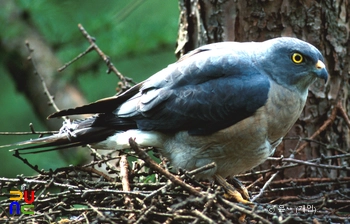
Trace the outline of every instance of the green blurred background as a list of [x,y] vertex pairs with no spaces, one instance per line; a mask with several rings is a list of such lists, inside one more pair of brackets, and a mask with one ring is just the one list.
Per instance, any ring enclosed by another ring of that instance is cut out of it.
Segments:
[[[42,37],[51,45],[62,64],[69,61],[85,50],[89,45],[78,29],[76,24],[81,23],[88,32],[97,39],[97,44],[111,60],[120,72],[138,83],[176,60],[174,54],[178,25],[178,2],[174,0],[167,1],[161,0],[141,0],[119,1],[106,0],[102,1],[87,1],[83,0],[67,1],[23,0],[15,0],[16,7],[27,12],[31,17],[35,27],[39,30]],[[46,130],[23,95],[17,91],[11,77],[4,68],[0,53],[0,103],[1,107],[0,114],[0,132],[29,131],[28,123],[33,123],[36,131]],[[61,74],[64,80],[76,82],[85,95],[89,102],[116,94],[118,79],[114,74],[106,74],[107,67],[102,60],[98,58],[97,54],[93,53],[76,62]],[[0,149],[0,177],[12,177],[19,174],[30,175],[35,173],[5,149]],[[48,153],[26,156],[32,164],[36,164],[41,168],[48,169],[68,165],[56,151]],[[12,8],[1,8],[0,13],[0,38],[3,40],[16,34],[16,23],[9,26],[7,24]],[[0,145],[21,141],[36,136],[18,136],[0,135]],[[97,61],[97,65],[94,69],[85,71],[81,74],[81,68]]]

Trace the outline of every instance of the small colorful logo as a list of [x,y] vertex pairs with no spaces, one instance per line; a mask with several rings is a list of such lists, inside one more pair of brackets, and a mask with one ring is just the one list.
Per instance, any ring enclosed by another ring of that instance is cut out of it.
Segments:
[[[17,215],[24,214],[33,215],[34,213],[34,206],[32,203],[34,202],[35,192],[32,190],[24,190],[23,194],[21,191],[17,190],[11,190],[10,193],[11,196],[10,196],[9,200],[14,201],[10,203],[9,210],[10,215],[14,215],[14,210]],[[23,200],[27,203],[23,205],[20,205],[19,201],[23,198],[25,199]],[[15,206],[15,211],[14,209]]]

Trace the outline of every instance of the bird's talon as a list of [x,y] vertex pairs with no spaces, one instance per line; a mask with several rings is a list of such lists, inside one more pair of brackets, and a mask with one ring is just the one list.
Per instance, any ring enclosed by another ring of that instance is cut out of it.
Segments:
[[249,200],[244,199],[241,193],[236,190],[232,191],[233,190],[229,190],[228,192],[224,194],[224,197],[229,200],[234,200],[239,203],[241,203],[247,205],[254,205],[254,203],[249,201]]
[[247,190],[242,183],[238,182],[240,181],[236,179],[234,179],[234,183],[236,187],[237,185],[237,189],[235,188],[226,181],[223,177],[219,175],[214,175],[215,179],[219,185],[220,185],[224,188],[226,192],[224,195],[225,198],[229,199],[233,199],[238,202],[241,203],[249,205],[253,205],[255,203],[250,202],[250,199],[249,194]]
[[[254,203],[247,200],[243,198],[244,196],[237,190],[232,190],[230,189],[226,191],[228,192],[224,194],[224,197],[229,200],[233,200],[232,199],[238,202],[243,204],[248,205],[251,207],[255,204]],[[238,219],[239,223],[245,223],[246,214],[242,213]],[[246,190],[245,192],[247,192]]]

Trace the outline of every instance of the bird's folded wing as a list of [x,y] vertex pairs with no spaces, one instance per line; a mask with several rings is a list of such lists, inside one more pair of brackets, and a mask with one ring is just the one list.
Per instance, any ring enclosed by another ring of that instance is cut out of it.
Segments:
[[183,57],[177,62],[160,71],[145,81],[133,87],[121,95],[103,99],[94,103],[80,107],[61,111],[49,116],[49,118],[75,114],[94,113],[114,113],[117,117],[126,118],[136,121],[138,128],[144,130],[158,130],[168,132],[173,132],[181,130],[188,130],[190,134],[199,135],[209,134],[232,125],[254,114],[255,111],[266,103],[270,87],[270,81],[268,77],[259,71],[252,61],[254,51],[245,49],[250,46],[232,42],[226,42],[206,45],[191,52]]
[[245,50],[238,50],[229,45],[234,43],[224,43],[220,44],[208,45],[203,49],[199,49],[190,56],[171,65],[152,76],[142,84],[139,92],[121,105],[115,112],[116,116],[135,119],[138,127],[143,130],[158,130],[172,132],[182,130],[188,130],[190,134],[199,135],[209,134],[232,125],[249,116],[253,115],[255,111],[266,103],[270,87],[270,81],[268,77],[260,72],[253,64],[251,55],[247,54]]

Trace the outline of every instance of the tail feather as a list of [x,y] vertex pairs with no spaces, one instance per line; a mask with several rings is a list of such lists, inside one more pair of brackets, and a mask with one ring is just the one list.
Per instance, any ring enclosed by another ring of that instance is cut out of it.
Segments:
[[[61,146],[55,146],[47,148],[49,146],[39,145],[31,146],[29,147],[19,148],[8,150],[11,151],[15,151],[19,153],[20,154],[35,154],[40,153],[53,151],[63,149],[75,147],[82,146],[84,145],[79,142],[75,143],[74,143]],[[38,150],[33,150],[36,149]],[[29,151],[26,151],[27,150]]]
[[[17,146],[24,147],[29,149],[35,147],[33,146],[29,146],[27,145],[32,145],[39,144],[43,147],[46,147],[51,146],[54,144],[65,144],[66,142],[68,143],[62,134],[54,134],[54,135],[38,138],[24,141],[13,144],[7,146]],[[9,151],[13,151],[16,149],[13,149]]]
[[28,154],[44,152],[79,146],[100,142],[115,134],[116,132],[126,130],[137,126],[135,122],[128,120],[124,120],[115,116],[114,114],[101,114],[82,120],[76,120],[72,122],[65,122],[58,133],[53,135],[39,138],[16,143],[15,144],[4,146],[14,148],[9,151],[16,151],[21,154]]
[[143,83],[144,82],[142,82],[138,84],[129,89],[125,92],[119,95],[102,99],[92,103],[78,107],[59,111],[48,116],[48,118],[52,118],[66,116],[70,115],[87,114],[106,113],[110,113],[114,110],[120,105],[133,96],[138,92]]

